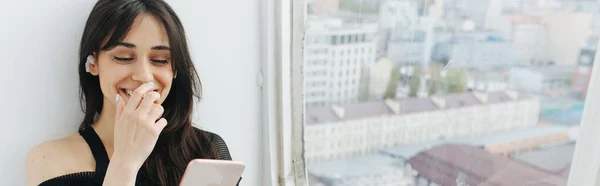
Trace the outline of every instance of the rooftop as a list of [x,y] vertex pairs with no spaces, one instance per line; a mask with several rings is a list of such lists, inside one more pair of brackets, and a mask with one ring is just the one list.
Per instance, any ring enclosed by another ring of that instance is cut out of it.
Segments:
[[336,180],[368,176],[384,174],[390,171],[401,169],[400,165],[404,161],[383,155],[376,154],[362,157],[343,160],[314,164],[308,167],[308,171],[310,174],[321,180],[325,183],[332,182]]
[[346,16],[337,15],[323,16],[310,15],[306,18],[308,19],[307,24],[306,23],[307,30],[316,30],[339,31],[344,31],[353,30],[362,32],[375,33],[377,30],[377,22],[369,19],[359,20],[361,21],[354,20]]
[[317,178],[310,174],[307,175],[308,180],[308,184],[312,186],[325,186],[325,184],[323,183]]
[[566,77],[571,77],[576,69],[571,66],[567,65],[553,65],[551,66],[536,66],[528,68],[529,69],[533,71],[538,72],[542,74],[547,77],[557,77],[561,78]]
[[446,143],[463,144],[474,145],[472,146],[481,147],[490,145],[501,144],[528,139],[537,138],[559,133],[567,133],[572,128],[559,125],[542,125],[538,126],[494,134],[475,137],[470,137],[454,139],[439,140],[409,145],[381,150],[381,153],[397,158],[408,159],[421,152],[429,149],[435,146],[441,145]]
[[442,185],[454,184],[458,182],[468,185],[488,186],[506,186],[523,185],[529,183],[535,183],[540,186],[561,185],[566,184],[566,179],[560,176],[510,159],[500,155],[490,153],[480,148],[468,145],[460,144],[444,144],[420,153],[409,160],[411,167],[424,177],[429,180]]
[[454,94],[450,94],[444,97],[428,98],[405,98],[394,100],[390,103],[385,101],[375,101],[341,105],[330,107],[312,107],[306,108],[306,121],[307,125],[358,119],[363,118],[382,116],[399,115],[421,112],[425,112],[448,109],[492,104],[532,99],[533,97],[513,91],[498,91],[500,92],[480,93],[487,95],[487,101],[484,102],[476,96],[476,93],[471,92]]
[[568,177],[568,171],[573,157],[575,146],[575,142],[569,142],[569,143],[557,145],[550,147],[543,148],[537,149],[531,151],[514,153],[510,157],[516,160],[557,174],[562,174],[566,173],[565,178]]

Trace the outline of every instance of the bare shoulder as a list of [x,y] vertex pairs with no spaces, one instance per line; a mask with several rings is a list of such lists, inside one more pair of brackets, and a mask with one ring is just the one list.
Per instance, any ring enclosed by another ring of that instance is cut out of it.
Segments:
[[33,147],[28,153],[25,160],[26,167],[27,181],[28,185],[38,185],[42,182],[52,178],[76,172],[93,171],[95,163],[88,146],[84,139],[78,134],[73,135],[58,139],[45,142]]

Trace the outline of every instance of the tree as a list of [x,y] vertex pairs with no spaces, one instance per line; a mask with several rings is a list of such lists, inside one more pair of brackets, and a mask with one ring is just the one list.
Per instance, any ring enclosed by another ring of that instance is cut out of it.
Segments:
[[428,85],[428,91],[429,95],[441,94],[444,92],[445,92],[443,87],[445,82],[444,81],[444,77],[441,76],[441,73],[442,67],[440,64],[436,63],[430,66],[431,72],[432,72],[430,77],[431,77],[430,81]]
[[377,8],[376,9],[377,4],[374,4],[374,2],[361,1],[357,0],[340,0],[339,3],[339,9],[346,10],[351,12],[363,14],[372,13],[378,13]]
[[452,69],[448,69],[447,72],[445,79],[445,83],[447,86],[447,92],[450,93],[460,93],[465,92],[467,88],[466,83],[467,80],[465,72],[459,71],[461,70]]
[[400,78],[400,68],[398,67],[394,67],[391,72],[387,87],[384,94],[384,99],[395,99],[396,97],[398,85]]
[[420,70],[416,67],[415,66],[414,72],[412,76],[409,80],[409,97],[416,97],[419,89],[420,87],[420,77],[419,79]]

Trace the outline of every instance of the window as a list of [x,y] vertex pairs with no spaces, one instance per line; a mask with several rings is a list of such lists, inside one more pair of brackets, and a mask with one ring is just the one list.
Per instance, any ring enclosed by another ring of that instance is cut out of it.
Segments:
[[587,65],[591,64],[593,60],[592,56],[588,55],[585,55],[581,56],[581,63]]
[[579,85],[584,85],[586,81],[586,79],[579,77],[580,78],[576,78],[576,83]]
[[579,73],[582,74],[588,74],[590,71],[590,67],[586,66],[580,66],[577,68]]
[[[323,31],[329,34],[341,34],[342,40],[337,46],[344,57],[337,69],[332,67],[330,71],[338,71],[339,78],[326,81],[338,81],[338,86],[323,105],[333,111],[335,121],[318,123],[303,123],[305,129],[314,129],[322,124],[343,127],[356,128],[351,135],[341,136],[339,140],[353,142],[341,144],[344,148],[334,151],[306,152],[307,159],[328,159],[324,163],[351,161],[359,161],[376,156],[382,159],[395,158],[407,160],[424,157],[400,157],[403,153],[393,154],[421,144],[436,142],[435,146],[419,146],[417,151],[426,153],[446,152],[440,156],[468,156],[475,153],[484,155],[471,161],[476,162],[500,161],[523,165],[523,171],[537,172],[537,176],[528,176],[528,182],[558,180],[557,185],[564,185],[578,175],[567,180],[568,171],[584,173],[583,168],[578,168],[585,157],[597,156],[573,153],[575,145],[580,145],[572,138],[552,138],[551,130],[571,133],[578,127],[600,129],[595,126],[581,123],[586,102],[585,91],[580,94],[570,94],[573,85],[589,83],[587,76],[573,76],[573,72],[584,74],[600,72],[591,72],[591,67],[579,67],[574,65],[593,64],[594,56],[576,56],[567,52],[556,54],[520,49],[546,47],[552,51],[567,51],[559,49],[580,45],[561,45],[566,42],[585,43],[590,41],[585,33],[593,32],[587,23],[572,23],[558,21],[547,25],[523,24],[518,22],[536,17],[543,20],[551,18],[536,14],[535,8],[518,10],[516,15],[505,12],[479,8],[465,0],[445,1],[444,8],[445,15],[437,20],[444,23],[432,28],[430,33],[423,33],[420,28],[428,24],[418,22],[424,18],[433,19],[426,14],[439,7],[429,6],[424,9],[417,3],[394,1],[369,1],[371,7],[381,7],[372,10],[379,20],[362,20],[361,25],[340,17],[337,28]],[[476,172],[476,166],[449,163],[452,168],[427,172],[423,165],[411,165],[418,177],[407,175],[398,179],[414,184],[413,180],[432,180],[440,176],[460,174],[454,171],[458,167]],[[381,59],[387,59],[394,65],[403,60],[402,65],[410,70],[411,78],[400,76],[393,82],[397,91],[393,97],[401,98],[384,101],[391,75],[380,72],[391,72],[393,65],[374,64]],[[419,23],[413,27],[399,28],[389,28],[391,36],[387,37],[376,29],[385,18]],[[467,15],[474,18],[487,17],[493,13],[499,19],[518,23],[506,25],[482,19],[473,19],[474,28],[467,28],[459,15]],[[574,64],[533,65],[527,60],[534,57],[538,61],[559,61],[562,55],[570,55],[569,59],[581,59]],[[552,38],[559,33],[552,28],[543,30],[537,27],[570,27],[571,41],[560,37]],[[482,181],[509,180],[523,175],[507,173],[500,178],[480,174]],[[507,144],[495,144],[489,141],[479,145],[473,145],[479,138],[495,138],[508,140]],[[322,166],[307,163],[307,174],[319,178],[324,170],[315,170]],[[478,90],[467,82],[476,80],[492,86],[494,90]],[[318,108],[307,107],[304,113],[309,117],[320,117]],[[351,46],[359,42],[369,46],[387,46],[387,54],[375,54],[383,48]],[[383,175],[366,175],[357,179],[364,179],[368,183],[375,183]],[[446,59],[455,59],[462,62],[443,70]],[[451,185],[467,180],[464,175],[447,183],[435,183],[439,185]],[[395,12],[404,12],[402,18],[377,11],[391,9]],[[429,34],[437,39],[428,46],[420,39]],[[340,11],[358,15],[364,12],[341,6]],[[328,20],[332,14],[321,14],[310,11],[311,16]],[[492,174],[511,172],[501,167],[490,167]],[[419,72],[423,60],[430,61],[427,72]],[[565,156],[559,160],[541,161],[545,157],[556,157],[557,153]],[[493,150],[479,147],[496,145],[507,147]],[[564,19],[574,18],[575,13],[561,13]],[[422,51],[431,50],[433,55],[425,57]],[[436,159],[428,159],[427,165],[438,163]],[[322,23],[307,19],[306,25]],[[569,48],[579,55],[581,48]],[[459,139],[469,141],[464,143],[452,143]],[[501,37],[506,35],[515,36],[509,40]],[[379,69],[361,71],[372,66]],[[384,42],[374,38],[387,38]],[[341,182],[345,180],[328,180],[332,182]],[[386,167],[390,165],[383,164],[374,166]],[[362,82],[363,73],[368,78]],[[503,86],[494,86],[502,81]],[[590,85],[589,90],[593,90],[595,85]],[[481,25],[491,25],[484,29]],[[360,73],[361,79],[354,77]],[[430,104],[426,109],[422,104]],[[310,6],[322,6],[316,3]]]

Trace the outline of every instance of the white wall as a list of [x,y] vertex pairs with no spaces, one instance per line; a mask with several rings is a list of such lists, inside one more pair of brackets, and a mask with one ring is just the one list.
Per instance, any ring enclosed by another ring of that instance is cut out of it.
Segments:
[[[24,157],[29,148],[44,141],[76,133],[82,115],[78,101],[78,78],[76,69],[78,44],[87,17],[95,1],[52,0],[12,1],[4,0],[0,2],[0,89],[0,144],[3,151],[0,155],[0,179],[3,185],[25,185],[24,164]],[[182,20],[188,35],[192,56],[197,66],[203,85],[204,97],[197,109],[195,121],[200,127],[220,134],[226,141],[235,160],[245,161],[247,167],[243,177],[242,185],[262,185],[262,132],[260,90],[256,83],[257,74],[260,68],[259,7],[259,0],[211,1],[196,1],[170,0],[171,4]]]

